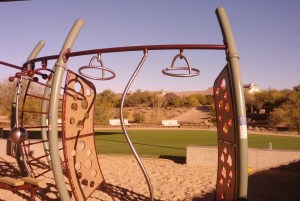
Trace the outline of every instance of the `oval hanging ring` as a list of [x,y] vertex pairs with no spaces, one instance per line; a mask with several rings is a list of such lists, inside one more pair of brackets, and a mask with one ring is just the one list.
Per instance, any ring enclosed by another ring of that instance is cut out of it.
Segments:
[[[192,77],[196,76],[200,74],[200,70],[199,70],[195,68],[190,67],[190,64],[187,58],[181,53],[175,56],[172,62],[171,67],[163,69],[162,72],[164,75],[176,77]],[[184,59],[187,65],[187,67],[174,67],[175,62],[177,58]],[[174,71],[188,71],[188,73],[174,73]]]
[[[110,80],[114,78],[115,78],[116,75],[114,71],[110,69],[105,67],[99,53],[99,55],[97,56],[93,56],[90,61],[88,66],[84,66],[80,67],[78,71],[80,75],[86,78],[94,80]],[[102,72],[102,77],[97,77],[88,75],[83,73],[82,71],[86,69],[100,69]],[[93,63],[96,58],[99,63],[100,63],[100,66],[94,65],[93,64]],[[105,77],[105,72],[108,72],[112,75],[108,77]]]

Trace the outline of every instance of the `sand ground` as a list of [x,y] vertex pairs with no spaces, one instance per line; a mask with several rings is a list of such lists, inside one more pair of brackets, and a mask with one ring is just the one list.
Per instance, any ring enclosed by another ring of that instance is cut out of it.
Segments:
[[[213,201],[216,177],[217,164],[213,166],[206,165],[205,161],[200,165],[193,166],[175,162],[171,160],[163,159],[144,158],[142,159],[151,180],[154,192],[155,201]],[[258,172],[254,172],[249,175],[249,185],[248,200],[255,201],[300,201],[300,160],[289,164],[264,170]],[[145,179],[135,160],[132,156],[123,156],[99,155],[99,159],[104,177],[116,200],[127,201],[144,201],[149,200],[149,194]],[[20,176],[15,159],[6,155],[4,151],[5,147],[5,141],[0,139],[0,176],[5,176],[18,177]],[[36,200],[59,200],[52,173],[50,171],[42,177],[48,184],[39,190]],[[15,201],[24,200],[29,200],[29,193],[23,191],[13,192],[5,190],[0,190],[0,200],[11,200]],[[103,190],[96,190],[88,200],[111,201],[111,197]],[[41,151],[35,149],[35,153]]]

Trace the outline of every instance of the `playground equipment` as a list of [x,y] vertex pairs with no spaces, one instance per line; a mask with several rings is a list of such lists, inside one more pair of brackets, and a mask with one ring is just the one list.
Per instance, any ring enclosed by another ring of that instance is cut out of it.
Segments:
[[[73,195],[76,200],[86,200],[99,185],[107,185],[102,174],[95,147],[94,138],[93,113],[96,90],[94,84],[87,79],[98,80],[110,80],[116,76],[115,72],[109,68],[105,67],[101,55],[119,52],[143,52],[143,55],[126,86],[121,99],[120,114],[121,126],[126,139],[145,177],[149,188],[150,200],[153,200],[154,194],[149,176],[132,144],[126,129],[123,112],[124,102],[129,89],[151,51],[170,50],[179,50],[179,54],[174,57],[171,66],[162,70],[163,75],[175,77],[192,77],[200,74],[200,70],[191,66],[183,50],[225,50],[227,63],[214,83],[214,90],[218,136],[218,166],[215,199],[219,201],[236,200],[246,200],[248,179],[247,164],[247,132],[245,107],[242,84],[239,67],[239,59],[228,19],[223,8],[218,8],[216,11],[223,37],[224,44],[213,45],[209,44],[189,44],[155,45],[120,47],[89,50],[75,52],[71,51],[74,42],[83,25],[82,18],[76,21],[67,37],[59,55],[48,56],[35,58],[45,43],[40,42],[25,63],[22,68],[2,62],[0,63],[8,66],[21,69],[14,77],[9,78],[10,82],[18,78],[12,112],[12,125],[11,138],[13,142],[8,144],[11,155],[15,155],[21,170],[25,170],[23,174],[37,177],[44,173],[37,175],[34,168],[33,160],[29,159],[26,147],[39,143],[44,145],[45,154],[35,159],[47,158],[48,164],[48,171],[52,170],[56,184],[61,200],[68,201],[70,197],[64,179],[63,171],[68,178]],[[34,127],[25,127],[25,121],[26,113],[33,112],[26,109],[26,102],[27,98],[41,99],[42,103],[41,111],[34,111],[39,116],[41,124]],[[84,55],[93,55],[88,65],[78,68],[78,74],[67,68],[67,63],[70,58]],[[33,143],[26,143],[27,133],[28,128],[41,128],[41,140]],[[40,97],[30,93],[30,84],[37,84],[44,87],[44,96]],[[93,76],[83,73],[87,69],[95,69],[101,71],[100,76]],[[186,63],[187,67],[175,67],[176,59],[183,59]],[[63,148],[59,147],[58,128],[61,127]],[[57,60],[52,70],[48,68],[47,63],[51,60]],[[21,96],[21,87],[26,89]],[[61,125],[58,122],[59,118],[63,119]],[[100,66],[94,65],[95,61],[99,62]],[[39,64],[43,67],[36,68]],[[22,115],[17,115],[20,110]],[[61,149],[63,154],[58,153]],[[23,99],[22,104],[18,103]]]

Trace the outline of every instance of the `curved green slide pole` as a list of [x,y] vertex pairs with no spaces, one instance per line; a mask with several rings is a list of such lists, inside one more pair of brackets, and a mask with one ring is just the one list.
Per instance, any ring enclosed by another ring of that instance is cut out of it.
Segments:
[[224,8],[220,7],[216,11],[222,33],[223,34],[224,44],[227,45],[227,50],[226,54],[229,65],[231,80],[232,78],[232,88],[234,96],[235,116],[239,118],[236,121],[238,125],[237,134],[237,141],[238,145],[237,156],[238,163],[237,172],[237,200],[247,200],[248,178],[248,147],[247,126],[245,105],[243,85],[240,72],[239,59],[231,27]]
[[67,60],[65,56],[66,51],[70,51],[78,34],[82,27],[84,23],[82,19],[77,19],[68,35],[62,48],[58,59],[55,64],[54,69],[55,71],[53,81],[50,98],[49,117],[49,141],[52,169],[57,189],[59,193],[60,199],[64,201],[69,201],[70,197],[67,190],[62,171],[60,158],[59,154],[58,139],[58,128],[57,124],[58,114],[59,98],[63,75],[66,69],[66,64]]
[[[46,157],[49,164],[52,167],[51,163],[51,159],[49,150],[48,133],[48,129],[46,128],[47,124],[46,123],[48,116],[46,113],[47,113],[49,108],[50,90],[50,86],[52,85],[52,80],[48,80],[46,84],[47,86],[46,86],[44,91],[42,103],[42,107],[41,109],[43,113],[41,115],[41,124],[42,128],[41,129],[41,137],[43,141],[43,143],[44,151],[47,157]],[[48,85],[49,87],[47,87]]]

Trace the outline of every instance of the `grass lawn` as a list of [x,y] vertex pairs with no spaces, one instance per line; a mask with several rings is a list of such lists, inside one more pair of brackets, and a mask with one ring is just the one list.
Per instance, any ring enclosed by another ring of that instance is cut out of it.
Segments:
[[[172,158],[176,159],[185,158],[186,152],[186,148],[188,145],[209,146],[217,146],[217,135],[215,131],[193,130],[176,129],[176,130],[165,129],[157,130],[134,130],[128,129],[128,133],[139,155],[144,156],[167,158]],[[123,134],[121,129],[105,129],[101,130],[96,130],[95,137],[96,148],[98,153],[107,154],[130,154],[132,153]],[[281,149],[300,150],[300,137],[266,135],[248,134],[249,144],[249,148],[268,148],[270,142],[272,142],[273,149]],[[40,132],[38,131],[29,131],[30,138],[39,138]],[[8,131],[4,131],[4,137],[8,137]]]
[[[140,155],[147,156],[167,158],[174,157],[185,157],[186,147],[189,145],[216,146],[217,142],[216,133],[212,131],[183,130],[182,130],[129,130],[128,133],[133,144],[135,148]],[[95,139],[98,153],[103,153],[128,154],[131,154],[131,151],[121,130],[108,130],[102,131],[98,130],[96,133]]]
[[[185,157],[186,153],[186,148],[188,145],[209,146],[217,146],[217,135],[215,131],[187,130],[177,129],[179,130],[173,130],[164,129],[160,130],[128,130],[128,133],[139,155],[146,156],[155,156],[164,158],[177,157]],[[121,130],[97,130],[95,138],[98,153],[132,154],[124,136]],[[300,137],[279,136],[269,135],[261,135],[249,134],[248,138],[249,140],[249,148],[268,148],[270,142],[272,141],[273,149],[283,149],[300,150]]]

